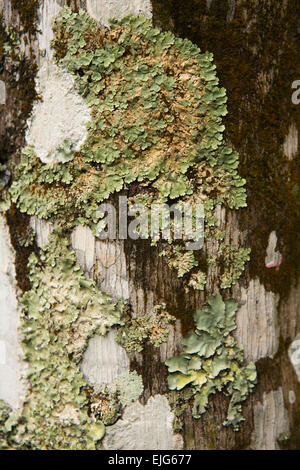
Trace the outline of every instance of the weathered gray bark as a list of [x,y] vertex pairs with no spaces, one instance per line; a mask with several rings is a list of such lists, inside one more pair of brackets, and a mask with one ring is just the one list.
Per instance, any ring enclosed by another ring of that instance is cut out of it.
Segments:
[[[244,304],[238,312],[236,338],[244,347],[246,359],[256,362],[258,373],[258,385],[243,406],[245,421],[238,433],[223,427],[228,401],[224,395],[216,395],[211,408],[198,420],[193,419],[190,408],[185,412],[182,438],[172,431],[172,413],[164,395],[168,392],[165,360],[178,352],[183,334],[193,327],[193,311],[204,305],[208,296],[216,292],[218,271],[209,277],[205,294],[185,293],[183,285],[147,241],[106,242],[95,240],[88,229],[77,228],[71,239],[80,265],[88,277],[96,279],[100,287],[112,296],[128,300],[136,318],[150,311],[155,304],[167,303],[168,312],[178,318],[166,342],[158,350],[147,344],[143,352],[129,355],[115,343],[113,336],[92,339],[83,362],[82,370],[91,383],[108,383],[130,368],[143,376],[144,392],[141,401],[128,407],[122,419],[108,429],[104,444],[109,449],[122,448],[251,449],[300,448],[299,418],[300,414],[299,343],[293,343],[300,329],[299,251],[296,230],[297,217],[294,213],[293,183],[297,183],[299,112],[291,102],[290,81],[297,68],[292,63],[293,51],[297,50],[295,18],[299,12],[294,1],[285,0],[278,10],[270,1],[228,1],[192,1],[183,7],[176,1],[153,2],[154,23],[190,39],[214,53],[222,84],[228,89],[229,113],[227,125],[227,140],[241,154],[243,175],[248,179],[248,207],[238,215],[221,211],[218,215],[220,227],[226,229],[226,236],[233,244],[252,247],[251,265],[230,294]],[[41,36],[31,44],[40,64],[52,59],[48,41],[51,37],[50,19],[66,1],[42,0],[40,14]],[[107,11],[107,2],[88,0],[74,4],[88,9],[89,13],[105,24],[109,14],[123,12],[118,6]],[[15,132],[8,129],[12,111],[20,104],[13,103],[12,93],[8,91],[5,105],[1,106],[1,135]],[[151,16],[150,0],[121,2],[124,13],[141,11]],[[28,222],[36,229],[38,246],[44,246],[50,227],[35,218]],[[9,0],[1,1],[6,23],[17,24],[18,17]],[[285,84],[282,75],[282,67],[292,67]],[[0,381],[7,379],[0,357]],[[272,50],[275,35],[281,39],[278,49]],[[4,301],[4,316],[11,313]],[[282,183],[286,195],[278,195]],[[8,217],[13,236],[13,217]],[[281,120],[287,121],[285,128],[281,128]],[[20,263],[18,250],[15,263]],[[0,331],[0,341],[6,339]],[[274,102],[277,92],[281,98]],[[281,172],[271,168],[280,166]],[[287,177],[293,182],[286,185]],[[8,158],[14,158],[11,150]],[[5,392],[0,397],[6,399]]]

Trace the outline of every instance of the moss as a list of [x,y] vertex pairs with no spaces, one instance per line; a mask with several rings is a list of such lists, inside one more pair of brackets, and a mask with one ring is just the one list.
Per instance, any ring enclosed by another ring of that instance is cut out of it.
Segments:
[[129,353],[133,353],[135,351],[142,352],[145,344],[148,340],[154,347],[158,347],[163,343],[167,341],[169,335],[170,329],[168,326],[176,321],[174,317],[168,314],[165,309],[165,305],[161,306],[157,306],[153,309],[153,313],[139,317],[136,320],[128,316],[123,327],[120,327],[117,332],[115,338],[118,343]]
[[40,4],[39,0],[11,0],[11,4],[13,9],[18,13],[22,29],[22,33],[29,33],[29,35],[35,37],[37,32],[38,18],[38,9]]
[[16,207],[12,204],[5,213],[10,235],[11,242],[16,254],[15,264],[17,285],[23,293],[31,288],[31,283],[29,277],[29,270],[28,261],[32,252],[38,252],[37,247],[34,245],[20,246],[20,240],[26,240],[29,229],[29,217],[25,214],[20,214]]
[[[193,417],[198,418],[204,413],[208,406],[210,396],[218,391],[226,390],[225,394],[231,396],[226,421],[222,424],[226,426],[232,425],[235,431],[239,429],[239,423],[244,420],[241,415],[241,404],[253,389],[256,382],[256,369],[253,363],[245,365],[242,350],[237,344],[231,332],[236,329],[236,312],[239,305],[233,300],[223,300],[219,294],[208,299],[209,305],[201,310],[197,310],[194,317],[195,323],[195,332],[190,332],[182,341],[184,350],[181,354],[166,361],[169,372],[168,383],[170,389],[180,391],[189,385],[194,398]],[[181,405],[181,411],[185,407]]]
[[23,38],[22,33],[16,28],[10,27],[6,27],[3,19],[0,14],[0,80],[4,80],[6,87],[6,105],[0,105],[1,110],[0,119],[0,162],[10,161],[14,157],[16,150],[24,146],[24,140],[26,124],[32,110],[33,102],[37,97],[35,89],[35,79],[37,68],[34,56],[28,57],[21,51],[20,43]]
[[38,257],[32,253],[29,260],[31,289],[23,295],[22,300],[24,308],[20,329],[25,360],[28,364],[27,375],[29,386],[23,409],[10,413],[1,429],[12,448],[27,449],[90,449],[99,448],[101,439],[105,431],[103,423],[95,418],[89,416],[89,410],[86,383],[79,368],[79,364],[90,337],[95,334],[105,335],[111,325],[122,324],[123,308],[122,302],[116,303],[108,296],[99,291],[94,282],[85,278],[83,273],[77,264],[75,253],[69,250],[68,243],[63,237],[61,229],[57,229],[49,236],[49,241]]

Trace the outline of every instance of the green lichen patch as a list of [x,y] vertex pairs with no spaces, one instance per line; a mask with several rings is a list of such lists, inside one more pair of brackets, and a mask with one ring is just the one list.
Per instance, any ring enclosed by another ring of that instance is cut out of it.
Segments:
[[[225,89],[219,87],[212,54],[202,51],[190,41],[178,38],[169,32],[163,33],[153,27],[150,20],[143,16],[128,16],[121,20],[112,22],[110,30],[102,29],[83,11],[76,13],[66,6],[59,14],[54,23],[55,38],[53,44],[57,63],[73,74],[81,94],[86,100],[91,109],[92,120],[88,125],[88,136],[79,154],[71,155],[66,142],[65,149],[57,148],[57,164],[44,164],[37,159],[32,148],[24,149],[21,163],[15,170],[11,192],[13,200],[22,212],[46,218],[65,219],[67,213],[70,223],[86,224],[94,229],[99,220],[98,205],[127,185],[142,185],[146,205],[177,202],[190,204],[194,209],[197,204],[204,204],[206,226],[205,238],[215,238],[214,227],[217,221],[213,213],[217,205],[237,209],[246,205],[245,182],[238,174],[238,154],[226,145],[223,138],[223,117],[227,114]],[[182,254],[183,244],[177,241],[172,247],[166,245],[162,252],[171,266],[177,270],[179,277],[185,277],[187,288],[204,289],[207,275],[192,251]],[[215,261],[218,266],[225,265],[223,258],[229,263],[229,273],[225,273],[222,287],[228,287],[239,278],[243,270],[243,262],[236,268],[235,259],[241,257],[239,251],[224,243],[219,243],[219,254]],[[136,203],[139,194],[130,201]]]
[[159,347],[162,343],[166,342],[170,331],[169,325],[176,321],[175,317],[169,315],[165,309],[165,305],[157,306],[153,309],[153,313],[142,316],[135,319],[128,317],[125,321],[125,325],[119,328],[115,337],[116,341],[129,353],[133,353],[135,351],[142,352],[145,344],[148,340],[154,347]]
[[4,165],[0,163],[0,212],[4,212],[9,208],[10,204],[10,196],[8,190],[8,184],[10,180],[11,176],[10,172],[7,165]]
[[209,298],[208,305],[201,310],[197,310],[194,316],[195,330],[183,338],[183,353],[166,361],[169,372],[168,382],[170,390],[180,391],[188,386],[192,391],[192,395],[194,399],[193,414],[194,418],[199,418],[205,411],[209,403],[209,397],[218,391],[222,391],[231,398],[227,415],[227,420],[223,423],[225,426],[232,425],[235,431],[239,429],[239,424],[243,419],[241,412],[241,403],[246,399],[256,383],[256,369],[254,363],[245,364],[242,349],[238,345],[232,334],[236,327],[236,312],[238,308],[237,302],[231,299],[223,301],[219,294]]
[[12,199],[17,205],[21,212],[30,215],[35,215],[45,219],[64,221],[67,219],[69,226],[79,221],[83,223],[87,222],[93,227],[99,219],[97,212],[98,206],[96,202],[86,199],[86,193],[97,178],[97,171],[78,154],[74,156],[73,160],[62,164],[44,164],[35,156],[33,148],[27,146],[22,151],[22,158],[20,164],[14,168],[14,173],[13,182],[10,188],[10,192]]
[[117,378],[110,386],[111,389],[116,391],[119,400],[122,406],[125,407],[138,400],[143,392],[143,383],[142,376],[138,375],[136,371],[129,371]]
[[125,407],[131,404],[139,399],[143,392],[143,381],[141,376],[135,371],[129,371],[116,379],[111,383],[107,385],[103,385],[88,388],[89,404],[92,416],[101,420],[106,425],[111,425],[115,423],[120,416]]
[[90,414],[96,419],[100,420],[106,425],[113,425],[118,419],[121,415],[121,404],[117,397],[117,393],[110,390],[108,386],[94,388],[92,387],[88,387],[87,391],[89,399]]
[[86,279],[76,262],[76,254],[69,250],[68,242],[63,237],[60,228],[50,235],[49,242],[41,252],[39,258],[34,254],[30,255],[29,263],[32,288],[23,295],[22,300],[24,308],[21,324],[22,343],[25,359],[28,365],[27,376],[29,387],[23,408],[18,414],[12,413],[5,422],[3,429],[8,435],[7,439],[12,448],[33,449],[98,449],[105,430],[102,422],[89,416],[89,411],[86,384],[79,367],[79,363],[87,346],[88,339],[95,334],[105,335],[108,329],[123,322],[123,303],[114,301],[98,289],[93,281]]
[[4,428],[5,423],[8,419],[12,411],[9,405],[7,404],[2,400],[0,400],[0,450],[9,449],[11,448],[7,438],[8,438],[8,430]]
[[[240,174],[247,179],[247,194],[248,208],[238,213],[241,229],[247,233],[247,245],[252,248],[249,266],[250,279],[258,277],[267,289],[287,297],[299,278],[300,268],[300,240],[298,236],[299,226],[300,148],[290,161],[284,153],[283,145],[291,125],[295,125],[299,133],[300,125],[299,105],[293,105],[291,84],[300,77],[300,62],[294,59],[299,54],[300,32],[299,28],[300,6],[299,0],[290,0],[284,3],[267,0],[257,2],[246,0],[235,2],[234,17],[228,22],[228,2],[215,1],[209,9],[206,0],[190,0],[186,3],[179,0],[152,0],[154,23],[185,37],[201,47],[213,52],[221,85],[227,89],[229,114],[225,117],[225,137],[240,154]],[[277,233],[278,247],[283,256],[283,261],[279,269],[265,269],[265,256],[269,235],[274,229]]]

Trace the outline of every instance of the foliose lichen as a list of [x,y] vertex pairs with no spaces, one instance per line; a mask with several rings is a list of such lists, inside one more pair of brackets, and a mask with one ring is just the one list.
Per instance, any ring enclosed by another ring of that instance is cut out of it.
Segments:
[[[82,10],[77,13],[66,7],[59,14],[54,23],[55,38],[53,42],[56,62],[74,76],[81,94],[91,108],[92,119],[88,126],[88,136],[80,151],[69,162],[69,154],[57,164],[47,165],[37,159],[32,148],[24,149],[22,161],[16,169],[11,192],[13,200],[22,211],[45,218],[64,218],[67,213],[69,222],[86,224],[95,229],[100,217],[98,205],[125,186],[135,183],[142,185],[147,206],[175,201],[190,204],[193,208],[200,203],[204,206],[206,227],[204,239],[215,238],[215,208],[219,204],[234,209],[246,206],[245,181],[238,174],[238,154],[224,143],[222,118],[227,114],[225,89],[219,87],[212,53],[202,53],[198,47],[188,40],[175,37],[171,32],[162,33],[144,16],[128,16],[119,21],[113,21],[109,30],[101,28]],[[192,251],[185,253],[182,261],[182,245],[177,241],[169,247],[168,242],[161,252],[180,277],[185,276],[187,288],[204,289],[206,275]],[[240,249],[227,245],[222,241],[214,262],[221,266],[227,266],[234,274],[224,273],[225,279],[221,287],[228,287],[239,278],[244,266],[234,269],[235,261],[242,257],[245,263],[247,256],[242,256]],[[57,149],[60,157],[62,149]]]
[[63,237],[62,230],[58,228],[50,235],[48,244],[42,250],[39,258],[33,253],[30,258],[30,279],[33,287],[22,296],[23,310],[20,329],[22,336],[22,344],[27,368],[28,392],[22,409],[12,412],[7,417],[7,408],[1,415],[2,424],[1,431],[4,435],[2,442],[7,442],[11,448],[30,449],[95,449],[101,447],[101,440],[105,432],[105,424],[89,415],[87,385],[80,370],[79,364],[90,337],[95,334],[105,335],[109,328],[123,323],[123,301],[115,302],[97,288],[94,281],[86,279],[82,271],[76,262],[76,254],[69,249],[67,240]]
[[180,391],[189,385],[190,391],[189,398],[193,397],[194,402],[193,411],[194,418],[199,418],[205,411],[209,403],[209,397],[218,391],[222,391],[231,397],[226,421],[222,424],[226,426],[232,425],[235,431],[239,429],[239,424],[243,419],[241,412],[241,403],[246,399],[256,383],[256,368],[254,363],[245,364],[242,348],[238,345],[232,333],[236,327],[236,312],[238,308],[238,303],[231,299],[223,301],[219,294],[209,298],[208,305],[201,310],[197,310],[194,316],[195,330],[182,339],[183,353],[166,361],[169,372],[168,382],[170,390]]
[[155,347],[159,347],[163,343],[167,341],[170,330],[169,325],[175,322],[176,318],[172,316],[166,311],[166,306],[164,305],[154,307],[152,314],[148,314],[135,319],[128,316],[125,320],[125,325],[118,328],[115,337],[116,341],[129,353],[136,351],[139,352],[143,351],[145,343],[148,341]]
[[[88,137],[79,152],[73,152],[68,140],[57,151],[57,163],[42,163],[35,154],[33,146],[23,148],[21,162],[13,168],[13,183],[10,189],[11,199],[21,212],[50,220],[69,229],[80,223],[95,230],[100,217],[98,210],[99,204],[128,185],[137,185],[142,190],[130,198],[130,205],[142,201],[149,209],[156,204],[174,203],[196,205],[203,204],[205,216],[204,240],[214,239],[218,245],[214,257],[206,260],[207,266],[221,271],[220,288],[230,287],[241,275],[250,250],[225,244],[225,235],[218,227],[214,209],[219,206],[235,209],[246,206],[245,180],[238,175],[238,155],[224,142],[222,118],[227,114],[225,89],[219,88],[212,53],[203,53],[190,41],[177,38],[170,32],[162,33],[144,16],[129,16],[119,21],[113,21],[109,30],[102,29],[84,11],[74,12],[69,8],[63,8],[54,23],[55,39],[53,43],[56,62],[74,76],[80,93],[91,108],[92,119],[88,126]],[[138,398],[143,390],[141,378],[133,374],[120,379],[113,392],[102,391],[105,397],[97,407],[79,369],[79,362],[92,334],[104,334],[112,325],[123,325],[118,335],[127,350],[140,350],[146,339],[146,329],[152,344],[158,346],[168,335],[165,319],[156,312],[157,318],[143,317],[125,325],[121,303],[115,303],[98,289],[93,281],[86,279],[77,264],[75,254],[70,250],[65,236],[57,228],[39,257],[34,253],[30,258],[32,288],[23,297],[25,311],[22,325],[24,350],[29,367],[29,392],[23,409],[17,417],[12,412],[7,419],[4,411],[4,441],[13,448],[98,448],[104,431],[102,419],[108,424],[112,424],[122,408]],[[168,361],[170,388],[177,391],[190,384],[184,396],[194,399],[194,416],[198,417],[207,408],[209,395],[225,388],[232,398],[226,424],[233,424],[236,430],[241,418],[240,405],[255,384],[255,365],[244,366],[242,352],[230,333],[235,327],[234,321],[237,304],[217,298],[210,298],[211,322],[203,326],[203,315],[209,316],[205,310],[195,313],[196,331],[185,340],[183,355]],[[199,260],[198,253],[184,249],[183,241],[165,241],[161,254],[186,282],[186,288],[204,289],[207,274]]]

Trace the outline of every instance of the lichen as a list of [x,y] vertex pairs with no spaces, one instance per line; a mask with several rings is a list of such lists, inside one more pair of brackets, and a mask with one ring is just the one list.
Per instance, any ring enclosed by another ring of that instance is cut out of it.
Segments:
[[91,411],[91,415],[96,419],[98,419],[103,422],[105,426],[112,425],[116,422],[121,415],[121,404],[117,396],[117,392],[115,391],[112,392],[106,384],[105,386],[101,387],[88,387],[89,406]]
[[208,305],[201,310],[197,310],[194,316],[195,330],[182,339],[183,350],[181,354],[166,361],[169,372],[168,382],[170,390],[180,391],[188,386],[191,390],[194,402],[193,411],[194,418],[199,418],[205,411],[209,403],[209,396],[219,391],[225,391],[231,398],[227,415],[227,420],[223,423],[225,426],[232,425],[235,431],[239,429],[239,424],[243,419],[241,412],[241,404],[247,397],[252,390],[256,382],[256,369],[254,363],[244,364],[243,351],[238,345],[232,334],[236,327],[236,312],[238,308],[238,303],[232,299],[223,301],[219,294],[209,298]]
[[[58,164],[44,164],[35,157],[32,147],[24,149],[21,163],[15,170],[11,193],[13,201],[24,212],[46,218],[66,220],[66,213],[70,224],[82,223],[95,229],[100,217],[98,210],[99,203],[123,189],[124,185],[142,184],[147,208],[152,204],[178,201],[192,205],[204,204],[206,226],[205,239],[214,238],[213,228],[217,221],[213,214],[217,204],[234,209],[246,206],[245,181],[238,174],[238,154],[226,145],[223,138],[223,117],[227,114],[225,89],[219,87],[212,55],[202,51],[190,41],[178,38],[169,32],[162,33],[144,16],[128,16],[119,21],[113,21],[109,30],[102,29],[83,11],[76,13],[66,6],[59,14],[54,23],[55,39],[53,43],[57,63],[75,76],[79,91],[91,108],[92,119],[88,126],[88,136],[80,151],[69,161],[69,156],[61,158]],[[183,277],[187,288],[204,289],[207,275],[193,251],[189,250],[184,253],[182,243],[177,241],[173,244],[166,243],[161,252],[170,266],[176,269],[179,277]],[[216,238],[220,248],[214,263],[223,267],[225,258],[228,265],[221,287],[230,287],[241,275],[247,258],[237,249]],[[61,148],[56,151],[61,156]]]
[[115,423],[121,415],[125,407],[138,400],[143,392],[143,384],[142,377],[138,375],[136,371],[128,371],[109,384],[93,387],[89,387],[88,391],[89,399],[89,408],[90,406],[92,416],[101,420],[106,425],[111,425]]
[[95,418],[89,416],[87,385],[80,370],[79,364],[90,337],[95,334],[105,335],[110,327],[123,323],[123,303],[114,301],[96,287],[94,281],[86,279],[76,260],[76,254],[69,249],[68,242],[63,236],[62,229],[58,228],[49,236],[49,241],[38,257],[33,253],[29,260],[32,288],[23,295],[22,302],[24,307],[20,329],[25,360],[28,364],[27,375],[29,387],[23,408],[17,412],[12,412],[2,426],[1,431],[12,448],[29,449],[98,449],[105,430],[103,423]]
[[[154,24],[190,40],[205,50],[213,52],[221,85],[226,88],[228,96],[228,114],[225,118],[225,137],[240,154],[240,174],[247,179],[247,208],[237,213],[240,229],[247,234],[247,244],[251,249],[251,259],[248,270],[250,279],[258,277],[267,289],[287,297],[299,278],[300,268],[300,240],[297,235],[299,223],[299,195],[300,181],[299,148],[293,159],[289,160],[284,153],[284,143],[292,124],[300,129],[299,105],[292,104],[292,83],[300,74],[299,61],[295,61],[299,48],[300,31],[299,26],[300,4],[298,0],[290,0],[283,3],[270,0],[253,1],[243,0],[235,3],[234,17],[228,22],[228,2],[215,1],[209,9],[206,0],[190,0],[186,3],[179,0],[152,0]],[[279,249],[284,259],[279,269],[265,269],[264,261],[269,235],[274,229],[277,233]]]
[[138,400],[143,392],[143,383],[142,376],[138,375],[136,371],[129,371],[119,377],[111,384],[110,383],[110,388],[116,390],[118,398],[122,406],[124,407]]
[[135,319],[128,315],[125,321],[125,325],[119,328],[115,337],[116,341],[129,353],[133,353],[134,351],[141,352],[143,351],[145,344],[148,340],[154,347],[158,347],[163,343],[167,341],[170,330],[169,325],[176,321],[175,317],[169,315],[164,305],[154,307],[152,314],[148,314]]
[[0,400],[0,450],[10,449],[11,448],[9,443],[7,439],[8,435],[8,433],[4,426],[5,423],[8,419],[12,411],[9,405],[7,404],[2,400]]
[[8,168],[8,166],[0,163],[0,212],[4,212],[9,208],[10,204],[10,198],[8,190],[8,184],[10,180],[11,176],[11,174]]
[[20,246],[23,247],[28,247],[33,245],[35,238],[35,233],[33,229],[29,226],[27,226],[25,230],[22,234],[20,234],[18,241]]

